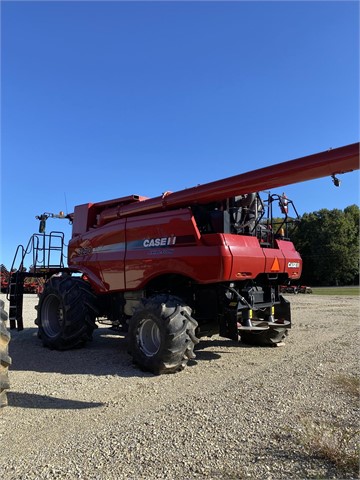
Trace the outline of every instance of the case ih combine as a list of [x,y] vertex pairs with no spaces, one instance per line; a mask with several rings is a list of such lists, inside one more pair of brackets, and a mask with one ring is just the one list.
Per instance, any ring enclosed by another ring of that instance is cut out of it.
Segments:
[[[29,276],[43,279],[45,283],[37,308],[38,336],[47,348],[62,350],[84,345],[91,337],[98,323],[107,323],[127,335],[129,351],[134,361],[141,368],[157,374],[175,372],[183,369],[189,360],[195,357],[194,348],[201,337],[216,334],[230,339],[258,345],[277,345],[283,341],[291,324],[290,303],[281,295],[280,286],[300,278],[303,263],[290,238],[291,227],[298,222],[294,204],[283,194],[268,194],[263,200],[257,192],[331,175],[335,184],[339,183],[335,175],[359,169],[359,143],[350,145],[282,163],[173,193],[169,192],[152,199],[134,195],[107,201],[76,206],[73,213],[56,215],[45,213],[37,217],[40,221],[40,233],[32,236],[27,246],[18,246],[11,270],[18,268],[12,275],[8,293],[10,304],[10,328],[23,329],[22,309],[24,282]],[[67,266],[64,261],[64,235],[60,232],[45,233],[45,222],[49,218],[67,218],[72,224],[72,236],[67,247]],[[23,272],[24,261],[30,257],[32,264],[31,272]]]

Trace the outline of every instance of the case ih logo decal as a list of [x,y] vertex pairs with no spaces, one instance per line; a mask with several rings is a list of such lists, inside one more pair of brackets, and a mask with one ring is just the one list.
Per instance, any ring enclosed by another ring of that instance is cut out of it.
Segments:
[[75,253],[80,256],[86,255],[90,255],[92,252],[92,247],[79,247],[75,249]]
[[153,247],[168,246],[175,245],[176,241],[176,236],[171,236],[173,237],[169,237],[153,238],[144,240],[143,245],[143,246],[147,248],[149,247]]
[[300,266],[299,262],[288,262],[288,268],[299,268]]

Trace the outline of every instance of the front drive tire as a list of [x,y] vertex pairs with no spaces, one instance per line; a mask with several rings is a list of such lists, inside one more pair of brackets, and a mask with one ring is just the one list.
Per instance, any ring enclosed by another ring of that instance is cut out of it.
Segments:
[[91,340],[93,331],[96,327],[96,297],[92,292],[89,283],[78,277],[67,276],[58,277],[51,277],[45,285],[44,290],[40,297],[39,304],[37,308],[38,312],[37,318],[35,322],[39,327],[38,336],[42,339],[43,345],[52,349],[63,350],[84,346],[87,341]]
[[169,295],[158,295],[145,300],[142,306],[138,309],[130,320],[128,337],[129,349],[135,363],[139,365],[141,369],[157,374],[174,373],[184,369],[189,359],[195,358],[194,347],[199,341],[194,334],[198,324],[191,316],[191,308],[184,304],[180,298]]
[[4,309],[4,302],[0,299],[0,407],[4,407],[7,405],[7,401],[6,390],[10,388],[10,385],[8,373],[8,368],[11,364],[11,359],[8,353],[8,347],[10,340],[10,334],[6,327],[6,323],[8,316]]

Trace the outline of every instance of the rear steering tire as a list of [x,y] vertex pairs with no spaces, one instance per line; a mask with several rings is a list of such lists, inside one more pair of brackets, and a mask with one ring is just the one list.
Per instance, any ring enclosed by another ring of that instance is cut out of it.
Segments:
[[288,334],[288,329],[279,327],[271,328],[267,330],[258,332],[240,332],[241,342],[249,345],[264,346],[275,346],[278,344],[283,342]]
[[0,299],[0,407],[3,407],[7,405],[7,401],[6,390],[10,388],[10,385],[8,372],[8,368],[11,364],[11,359],[8,353],[8,347],[10,340],[10,334],[7,329],[6,324],[8,317],[7,313],[4,309],[4,302]]
[[170,295],[158,295],[144,301],[143,305],[138,309],[130,320],[128,338],[129,350],[134,362],[144,370],[156,374],[173,373],[183,370],[187,364],[189,359],[195,358],[194,347],[199,341],[195,335],[195,331],[198,325],[196,321],[191,317],[191,308],[184,304],[180,298]]
[[96,297],[91,291],[90,285],[85,281],[78,277],[65,276],[63,277],[51,277],[45,285],[44,290],[40,297],[38,308],[38,315],[35,322],[39,328],[38,335],[41,339],[44,346],[54,349],[63,350],[84,346],[87,341],[91,340],[93,331],[96,327]]

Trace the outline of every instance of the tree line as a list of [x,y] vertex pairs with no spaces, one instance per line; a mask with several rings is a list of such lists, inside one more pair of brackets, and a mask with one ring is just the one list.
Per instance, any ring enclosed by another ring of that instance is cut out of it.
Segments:
[[311,213],[306,213],[300,217],[300,222],[292,234],[291,239],[303,260],[303,272],[301,278],[301,283],[317,286],[326,285],[342,286],[359,284],[359,220],[360,216],[359,205],[350,205],[343,210],[337,209],[330,210],[324,209]]

